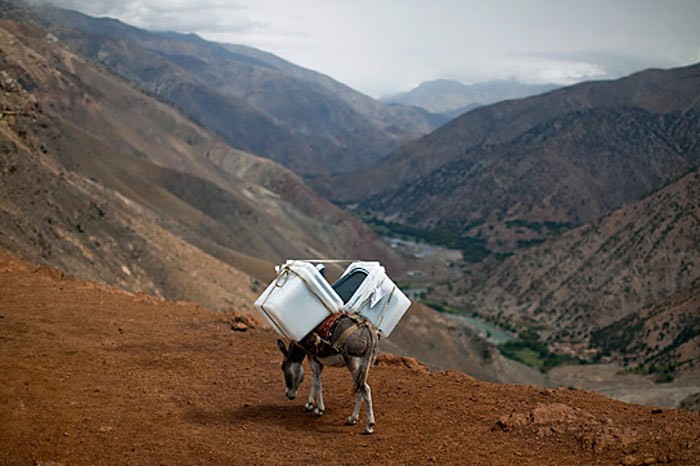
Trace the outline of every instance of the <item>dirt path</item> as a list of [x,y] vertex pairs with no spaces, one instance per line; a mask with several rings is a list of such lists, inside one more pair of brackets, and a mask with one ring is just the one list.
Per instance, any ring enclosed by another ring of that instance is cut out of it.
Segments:
[[327,413],[319,419],[302,411],[303,396],[292,402],[285,399],[274,334],[268,330],[251,328],[236,332],[231,329],[233,317],[185,303],[165,302],[63,277],[56,271],[37,269],[6,257],[0,259],[0,465],[175,464],[486,464],[490,465],[649,464],[653,463],[700,464],[700,414],[625,404],[589,392],[497,385],[474,380],[458,372],[428,372],[415,360],[383,357],[371,375],[378,429],[373,436],[362,436],[362,426],[348,427],[342,424],[352,407],[351,383],[345,371],[329,369],[324,374]]

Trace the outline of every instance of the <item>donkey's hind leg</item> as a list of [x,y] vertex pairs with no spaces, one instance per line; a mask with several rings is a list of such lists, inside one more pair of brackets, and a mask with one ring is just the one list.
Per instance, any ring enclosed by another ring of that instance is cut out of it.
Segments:
[[[358,422],[362,401],[362,397],[359,390],[355,390],[355,403],[354,408],[350,416],[347,418],[346,423],[348,425],[354,425]],[[344,356],[345,363],[353,379],[353,380],[357,380],[359,366],[357,358],[348,356]]]
[[367,382],[368,374],[373,358],[373,354],[360,357],[345,357],[345,361],[355,383],[355,405],[352,413],[345,422],[349,425],[354,425],[358,422],[360,410],[363,403],[365,404],[367,420],[364,432],[366,434],[372,434],[374,431],[375,421],[373,409],[371,390]]
[[360,372],[368,369],[361,364],[360,358],[350,357],[345,357],[346,364],[352,376],[354,381],[361,381],[355,388],[355,405],[352,413],[347,419],[346,424],[351,425],[357,424],[361,408],[364,402],[367,415],[367,421],[364,434],[372,434],[374,430],[375,421],[372,402],[371,389],[366,382],[366,375]]
[[351,425],[357,424],[361,407],[364,401],[367,414],[367,421],[364,433],[367,434],[372,434],[374,430],[375,422],[372,403],[371,388],[365,382],[364,387],[356,391],[356,396],[354,409],[351,415],[347,419],[346,424]]
[[312,378],[308,401],[304,407],[306,411],[313,411],[314,415],[319,416],[324,415],[325,408],[322,391],[321,374],[323,370],[323,365],[315,358],[310,358],[310,364],[312,371]]

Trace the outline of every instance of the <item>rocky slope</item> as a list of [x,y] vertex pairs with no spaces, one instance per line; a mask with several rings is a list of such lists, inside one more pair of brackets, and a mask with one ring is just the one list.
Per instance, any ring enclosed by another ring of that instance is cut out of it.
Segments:
[[80,53],[98,62],[143,90],[175,106],[191,118],[212,131],[233,147],[273,159],[303,175],[340,172],[368,166],[400,145],[433,129],[446,120],[415,108],[380,103],[315,72],[303,69],[272,55],[249,48],[208,42],[196,36],[171,33],[153,33],[135,28],[108,18],[93,18],[71,11],[45,7],[33,10],[41,18],[38,22]]
[[376,433],[369,437],[361,435],[361,429],[342,425],[353,404],[346,371],[329,369],[324,374],[326,413],[320,419],[302,411],[303,399],[290,402],[284,396],[275,335],[233,313],[223,314],[186,303],[165,302],[145,295],[135,295],[60,276],[59,272],[34,268],[2,255],[0,262],[0,363],[0,447],[4,465],[111,464],[283,464],[306,462],[322,464],[374,463],[389,464],[482,464],[487,465],[696,464],[700,453],[700,414],[621,403],[588,392],[498,385],[477,381],[459,372],[429,372],[418,361],[382,355],[370,375],[377,421]]
[[675,293],[668,299],[647,307],[640,312],[632,314],[593,332],[591,336],[591,347],[600,348],[603,355],[638,366],[642,373],[656,373],[661,381],[673,378],[673,373],[678,370],[694,368],[700,359],[700,304],[700,279],[696,279],[686,291]]
[[569,231],[557,239],[521,252],[502,261],[488,261],[450,285],[458,290],[454,299],[480,312],[522,329],[533,328],[556,349],[586,358],[592,357],[591,351],[601,357],[613,356],[626,363],[668,365],[683,370],[693,370],[700,361],[700,334],[698,330],[697,300],[700,256],[700,172],[696,169],[652,195],[614,211],[597,222]]
[[485,238],[490,250],[511,251],[521,244],[545,238],[560,229],[594,220],[616,208],[651,192],[700,164],[700,65],[670,70],[649,70],[616,81],[584,83],[530,98],[505,102],[474,110],[415,142],[404,146],[372,169],[335,178],[327,189],[318,180],[317,187],[338,201],[348,203],[379,218],[426,229],[451,228],[454,234]]

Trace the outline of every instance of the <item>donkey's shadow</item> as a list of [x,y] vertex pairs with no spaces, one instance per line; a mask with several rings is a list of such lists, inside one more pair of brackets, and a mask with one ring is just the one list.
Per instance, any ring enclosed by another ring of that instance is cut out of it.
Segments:
[[282,426],[287,429],[293,429],[319,433],[336,433],[346,431],[343,427],[332,419],[333,413],[329,413],[322,417],[317,417],[303,411],[302,407],[297,404],[247,404],[239,407],[213,411],[202,408],[194,407],[184,413],[184,419],[189,422],[205,426],[238,425],[238,426],[249,425]]

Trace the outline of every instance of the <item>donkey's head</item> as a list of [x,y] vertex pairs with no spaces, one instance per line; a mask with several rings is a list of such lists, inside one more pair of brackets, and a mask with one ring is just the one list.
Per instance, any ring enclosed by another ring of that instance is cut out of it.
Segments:
[[286,395],[288,399],[293,400],[296,398],[297,389],[302,383],[304,376],[304,370],[302,364],[305,354],[304,350],[294,342],[290,343],[289,348],[287,348],[282,340],[277,340],[278,346],[284,357],[281,367],[284,375],[286,390]]

